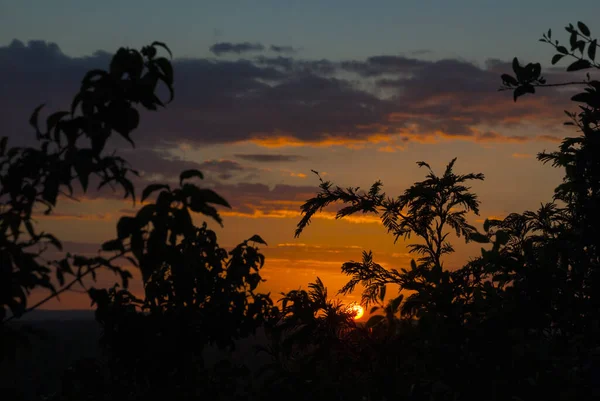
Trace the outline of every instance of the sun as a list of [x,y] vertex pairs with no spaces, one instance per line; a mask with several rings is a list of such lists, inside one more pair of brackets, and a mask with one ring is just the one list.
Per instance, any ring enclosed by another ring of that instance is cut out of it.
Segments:
[[364,314],[364,310],[362,306],[356,303],[352,303],[348,305],[347,310],[349,313],[353,315],[353,319],[356,320],[360,319]]

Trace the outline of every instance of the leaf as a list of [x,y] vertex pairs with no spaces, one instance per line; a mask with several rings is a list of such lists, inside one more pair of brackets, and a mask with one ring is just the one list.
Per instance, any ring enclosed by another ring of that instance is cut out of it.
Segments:
[[69,274],[73,274],[73,272],[67,259],[63,259],[59,261],[59,266],[62,271]]
[[521,67],[517,58],[515,57],[514,57],[512,62],[512,66],[513,70],[517,75],[517,78],[521,69]]
[[134,217],[126,216],[122,216],[119,220],[117,224],[117,235],[120,240],[127,238],[132,235],[135,230],[139,227],[138,220]]
[[500,231],[496,232],[496,243],[500,245],[505,245],[508,241],[510,237],[510,236],[507,231],[502,230],[498,230]]
[[50,234],[43,234],[42,237],[43,237],[49,240],[49,241],[54,247],[60,251],[64,250],[63,249],[62,244],[54,235]]
[[226,207],[231,208],[230,204],[223,198],[215,192],[209,189],[198,189],[195,195],[199,197],[201,201],[208,203],[218,204]]
[[375,316],[371,316],[366,323],[366,327],[368,328],[372,328],[381,323],[385,318],[384,316],[380,315],[373,315]]
[[7,136],[3,136],[0,140],[0,157],[3,157],[5,154],[8,138]]
[[573,51],[577,46],[577,32],[573,30],[571,33],[569,42],[570,40],[571,51]]
[[173,72],[173,68],[170,62],[166,58],[162,57],[155,59],[154,61],[162,71],[163,73],[164,78],[165,82],[169,86],[173,84],[173,80],[174,76]]
[[385,298],[386,292],[386,288],[388,288],[384,285],[380,285],[382,286],[379,286],[379,298],[381,302],[383,302]]
[[90,149],[79,149],[77,152],[75,161],[73,166],[76,171],[84,192],[88,191],[87,190],[89,181],[89,177],[92,171],[93,167],[93,151]]
[[490,242],[488,237],[482,234],[477,232],[474,232],[470,234],[469,233],[468,240],[473,241],[479,243],[488,243]]
[[502,80],[506,85],[511,86],[516,86],[518,85],[518,81],[515,78],[508,74],[502,74],[501,77]]
[[268,246],[266,242],[258,235],[254,234],[250,239],[249,237],[248,241],[259,243],[262,244],[266,246]]
[[71,113],[64,111],[60,111],[62,112],[56,112],[49,116],[46,121],[47,121],[47,130],[49,133],[51,129],[55,127],[62,118],[70,114]]
[[554,65],[560,61],[560,60],[565,56],[561,54],[557,54],[553,56],[551,61],[552,65]]
[[63,286],[65,281],[64,278],[64,274],[62,270],[61,269],[57,269],[56,272],[56,277],[58,281],[60,286],[62,287]]
[[532,85],[528,84],[520,86],[514,90],[514,100],[516,103],[517,98],[524,95],[524,94],[529,93],[533,94],[535,93],[535,89]]
[[390,301],[390,305],[393,312],[396,313],[398,310],[401,303],[403,299],[403,295],[401,295],[397,297]]
[[29,124],[36,129],[36,132],[39,133],[38,120],[39,113],[41,109],[46,105],[42,104],[35,108],[29,120]]
[[569,53],[567,48],[564,46],[558,46],[556,49],[556,50],[564,55],[567,55]]
[[156,209],[156,205],[152,204],[150,204],[143,206],[137,213],[135,218],[136,218],[140,227],[143,227],[147,225],[150,221],[151,220]]
[[42,198],[53,206],[56,206],[56,200],[58,195],[59,189],[59,182],[51,177],[47,177],[44,184],[44,188],[42,194]]
[[161,184],[152,184],[147,186],[144,190],[142,194],[141,202],[143,202],[149,195],[158,190],[163,189],[170,191],[170,189],[169,185]]
[[124,252],[124,247],[120,239],[115,239],[103,243],[102,246],[102,250],[105,251],[117,251]]
[[580,32],[584,35],[589,37],[590,33],[590,31],[589,29],[583,22],[579,21],[578,20],[577,24]]
[[591,68],[591,64],[588,60],[580,59],[582,60],[578,60],[573,63],[567,68],[567,72],[577,71],[580,70],[584,69]]
[[590,103],[588,102],[592,99],[591,98],[590,94],[586,92],[587,93],[580,93],[575,95],[570,99],[575,102]]
[[171,58],[173,57],[171,52],[169,48],[165,43],[157,41],[155,41],[150,45],[154,47],[157,46],[164,48],[169,54]]
[[203,180],[203,175],[199,170],[195,169],[191,169],[189,170],[183,171],[180,175],[180,185],[182,185],[184,180],[187,179],[194,177],[198,177]]
[[597,40],[595,39],[591,41],[588,48],[588,56],[592,61],[596,61],[595,60],[597,45]]

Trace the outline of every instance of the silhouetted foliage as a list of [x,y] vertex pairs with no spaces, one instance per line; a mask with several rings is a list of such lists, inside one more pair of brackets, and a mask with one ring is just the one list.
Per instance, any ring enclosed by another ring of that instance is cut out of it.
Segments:
[[[7,307],[15,317],[31,309],[26,303],[29,289],[49,287],[53,297],[105,266],[122,275],[122,284],[109,289],[89,289],[102,330],[103,358],[82,360],[65,373],[63,388],[54,400],[109,399],[190,399],[249,400],[253,399],[428,400],[591,400],[600,398],[600,214],[600,127],[599,82],[592,80],[548,84],[541,74],[541,64],[512,62],[514,75],[502,74],[503,90],[512,89],[514,100],[539,88],[569,85],[585,85],[584,91],[572,97],[581,111],[567,114],[581,135],[564,139],[557,152],[541,152],[537,159],[565,170],[564,182],[556,188],[553,201],[541,204],[539,210],[512,213],[503,219],[486,219],[481,231],[469,223],[469,213],[478,214],[480,202],[467,184],[485,178],[480,173],[456,174],[454,158],[438,176],[425,161],[417,164],[427,169],[427,176],[395,198],[387,197],[378,181],[366,192],[354,187],[344,189],[320,178],[320,193],[305,202],[295,236],[299,236],[316,213],[339,202],[338,219],[358,213],[375,213],[395,240],[417,237],[420,242],[406,245],[415,258],[408,267],[386,268],[376,262],[372,251],[364,251],[360,262],[348,261],[340,268],[350,279],[340,292],[345,295],[363,286],[362,301],[372,315],[365,324],[354,322],[351,309],[329,296],[319,277],[307,289],[281,294],[280,307],[274,306],[268,294],[257,293],[264,259],[257,246],[266,242],[256,234],[227,253],[205,222],[198,228],[191,217],[197,212],[222,224],[217,208],[230,205],[214,191],[195,185],[204,176],[197,169],[181,172],[178,188],[155,182],[142,192],[143,207],[134,215],[119,219],[116,238],[101,245],[110,257],[69,256],[45,266],[39,261],[46,245],[61,246],[54,236],[36,232],[31,219],[39,203],[51,212],[61,189],[72,195],[71,181],[79,180],[85,192],[92,173],[104,183],[115,182],[134,198],[134,188],[127,176],[134,172],[122,158],[103,155],[105,142],[113,129],[128,140],[138,121],[135,102],[151,110],[162,104],[153,93],[157,80],[165,82],[172,93],[173,73],[169,60],[156,57],[157,42],[139,52],[120,49],[107,71],[89,72],[73,104],[81,104],[81,115],[62,113],[48,117],[48,133],[37,133],[41,148],[6,149],[6,138],[0,141],[2,264],[3,345],[13,327],[6,324]],[[271,360],[256,373],[227,360],[205,367],[203,352],[211,345],[226,349],[263,328],[269,342],[260,348]],[[553,65],[565,57],[576,59],[566,71],[600,68],[595,61],[597,43],[586,24],[568,25],[570,50],[553,40],[551,30],[540,39],[556,48]],[[450,235],[482,244],[481,254],[454,270],[445,269],[444,256],[454,252]],[[138,296],[126,290],[129,272],[113,264],[126,259],[140,270],[144,293]],[[91,148],[75,147],[77,138],[88,136]],[[400,289],[394,297],[385,298],[390,286]],[[50,274],[55,274],[61,288],[53,288]],[[36,127],[37,109],[31,121]]]
[[[586,85],[585,91],[572,97],[573,101],[581,104],[579,113],[566,112],[582,135],[564,140],[558,151],[538,154],[538,160],[565,169],[564,182],[556,188],[554,199],[535,212],[513,213],[501,220],[486,220],[481,234],[464,218],[468,211],[478,212],[479,202],[463,183],[467,180],[484,178],[479,174],[454,175],[452,160],[443,177],[437,177],[431,170],[427,180],[414,185],[396,200],[386,198],[378,181],[365,193],[356,188],[341,189],[321,180],[321,192],[302,206],[303,216],[296,231],[298,236],[309,223],[312,216],[330,204],[340,201],[347,205],[337,213],[338,218],[359,212],[379,214],[383,224],[396,239],[416,234],[424,243],[407,245],[410,252],[419,255],[409,269],[387,269],[376,263],[371,252],[363,252],[363,262],[346,262],[341,270],[351,277],[341,293],[351,292],[359,284],[364,285],[363,302],[376,304],[366,325],[368,335],[363,344],[376,344],[382,348],[364,347],[372,356],[371,362],[360,369],[369,376],[363,396],[375,387],[380,390],[375,399],[428,399],[539,400],[596,399],[600,394],[597,382],[600,376],[598,331],[600,327],[598,293],[600,204],[599,143],[600,102],[596,101],[596,92],[600,85],[588,75],[587,80],[562,83],[545,83],[539,62],[522,65],[515,58],[512,68],[516,76],[502,74],[503,89],[513,89],[515,99],[540,87]],[[566,68],[571,71],[600,67],[595,61],[597,44],[586,25],[580,22],[565,28],[570,35],[570,51],[552,39],[550,30],[541,40],[553,45],[559,53],[552,59],[553,65],[568,55],[576,60]],[[452,271],[444,270],[441,257],[454,249],[446,240],[445,225],[458,235],[488,245],[462,268]],[[384,304],[386,285],[394,283],[406,292]],[[350,383],[354,373],[347,371],[346,378]]]
[[[112,256],[87,257],[67,254],[62,260],[43,262],[44,251],[50,245],[62,250],[60,241],[50,234],[35,232],[34,216],[43,205],[45,214],[51,214],[60,195],[73,197],[73,181],[79,181],[84,192],[88,190],[91,175],[99,178],[98,188],[117,183],[135,203],[135,188],[128,176],[137,174],[122,157],[104,154],[105,145],[114,131],[134,145],[131,133],[139,124],[139,115],[134,105],[139,104],[152,111],[165,104],[154,94],[158,83],[162,80],[173,99],[173,69],[168,59],[156,56],[158,47],[168,48],[159,41],[138,51],[121,48],[114,56],[108,71],[94,70],[87,73],[69,111],[54,113],[47,118],[47,132],[41,132],[37,122],[41,105],[34,112],[29,123],[35,128],[39,147],[7,148],[7,137],[0,140],[1,221],[2,288],[0,292],[3,348],[11,349],[22,337],[9,322],[76,285],[83,286],[97,306],[96,316],[103,329],[102,342],[107,352],[103,360],[83,362],[69,373],[62,392],[57,399],[111,399],[116,396],[145,397],[198,394],[198,381],[203,370],[202,352],[205,345],[215,344],[221,347],[234,347],[234,341],[252,334],[269,318],[272,303],[268,294],[256,293],[264,260],[256,245],[267,243],[256,234],[229,252],[217,245],[216,234],[204,224],[199,228],[192,222],[192,213],[204,214],[223,224],[215,205],[230,207],[227,201],[211,190],[200,188],[189,180],[204,177],[199,170],[181,172],[179,189],[162,184],[150,184],[142,192],[142,202],[155,192],[159,192],[155,202],[145,204],[134,217],[122,216],[117,225],[117,238],[102,244],[101,251]],[[109,268],[121,276],[123,289],[118,285],[110,289],[86,288],[82,279],[89,275],[94,279],[98,268]],[[131,272],[114,264],[118,260],[127,261],[140,269],[145,292],[142,300],[126,290]],[[221,391],[213,381],[223,375],[239,373],[238,367],[221,364],[214,369],[203,391]],[[32,307],[26,303],[30,291],[41,287],[49,289],[50,295]],[[101,386],[90,377],[103,378],[105,386]]]

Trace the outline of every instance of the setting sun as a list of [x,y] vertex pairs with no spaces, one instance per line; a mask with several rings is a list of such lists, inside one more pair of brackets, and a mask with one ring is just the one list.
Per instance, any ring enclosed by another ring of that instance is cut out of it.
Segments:
[[348,306],[348,312],[352,314],[353,314],[353,319],[356,320],[360,319],[364,314],[364,310],[362,306],[358,304],[354,303]]

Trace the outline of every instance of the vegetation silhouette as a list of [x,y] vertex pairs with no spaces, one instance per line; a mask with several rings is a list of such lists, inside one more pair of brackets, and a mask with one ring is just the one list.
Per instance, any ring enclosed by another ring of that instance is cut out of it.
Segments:
[[[453,158],[440,176],[425,162],[418,163],[428,174],[395,199],[385,194],[379,181],[366,190],[338,187],[320,178],[320,192],[304,203],[295,236],[300,236],[315,214],[339,201],[338,219],[360,212],[377,214],[395,241],[415,236],[421,241],[407,245],[414,256],[409,268],[387,269],[376,263],[374,253],[365,251],[361,262],[349,261],[341,269],[350,279],[339,293],[348,294],[361,284],[363,305],[372,306],[367,324],[358,324],[345,306],[330,298],[320,278],[307,289],[284,293],[279,307],[258,290],[264,257],[256,246],[266,242],[256,234],[229,252],[218,246],[216,235],[206,224],[194,226],[191,213],[199,213],[222,223],[215,206],[229,207],[227,201],[212,191],[198,187],[193,180],[204,178],[199,170],[182,171],[178,188],[162,184],[148,185],[142,193],[142,202],[159,192],[154,202],[147,202],[135,215],[119,219],[116,238],[102,244],[102,251],[112,256],[91,258],[70,255],[44,265],[41,259],[47,246],[60,247],[60,241],[50,234],[36,232],[32,215],[40,204],[51,214],[59,195],[73,196],[72,182],[78,180],[86,192],[91,174],[100,178],[101,186],[114,182],[135,200],[135,189],[128,177],[135,173],[124,159],[102,153],[113,130],[133,143],[130,135],[139,122],[134,103],[152,111],[163,104],[154,93],[159,80],[173,93],[173,72],[169,59],[156,57],[156,47],[167,47],[159,41],[139,51],[119,49],[108,70],[88,72],[69,112],[54,113],[47,120],[47,133],[39,132],[35,110],[31,121],[37,132],[40,148],[7,148],[6,137],[0,141],[1,220],[0,231],[3,359],[14,347],[15,319],[42,304],[27,305],[29,290],[47,287],[52,298],[76,285],[83,285],[96,307],[96,318],[102,327],[103,355],[80,361],[65,373],[62,389],[51,397],[55,400],[184,399],[249,400],[255,399],[426,400],[591,400],[600,398],[600,171],[600,83],[587,75],[585,80],[547,84],[538,62],[522,65],[514,58],[513,75],[503,74],[501,90],[512,90],[514,100],[544,87],[581,85],[584,90],[571,98],[581,109],[576,113],[566,112],[580,135],[564,139],[556,152],[540,152],[537,160],[565,170],[564,180],[556,189],[553,199],[534,211],[513,213],[502,219],[486,219],[481,232],[468,223],[469,213],[479,214],[479,201],[468,185],[485,177],[479,173],[457,174]],[[554,40],[550,30],[540,39],[556,48],[553,64],[572,57],[567,72],[600,68],[595,60],[598,43],[584,23],[568,26],[570,50]],[[266,352],[269,362],[255,372],[226,358],[214,366],[206,366],[202,353],[211,345],[233,350],[238,340],[264,330],[267,340],[256,351]],[[452,272],[444,268],[444,256],[453,252],[450,235],[482,244],[481,254]],[[119,273],[122,283],[109,289],[86,288],[82,279],[104,267]],[[124,259],[140,269],[145,292],[140,299],[127,290],[130,272],[114,264]],[[388,285],[400,290],[391,300],[386,298]],[[88,137],[90,147],[79,147],[78,142]],[[1,395],[13,397],[7,388]]]

